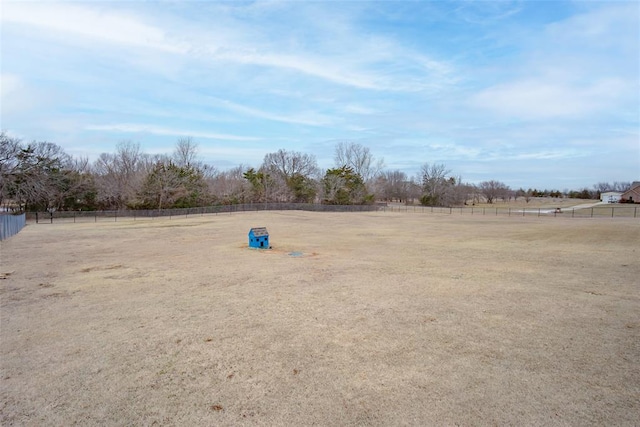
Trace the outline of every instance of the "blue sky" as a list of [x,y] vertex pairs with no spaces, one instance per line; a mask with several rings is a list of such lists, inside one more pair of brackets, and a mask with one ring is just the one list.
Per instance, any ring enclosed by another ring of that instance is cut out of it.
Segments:
[[199,143],[200,156],[221,170],[241,164],[259,166],[265,154],[284,149],[314,154],[322,168],[332,167],[335,143],[349,140],[366,146],[391,169],[400,169],[413,176],[424,163],[443,163],[469,183],[495,179],[514,187],[576,189],[603,181],[640,181],[640,2],[575,2],[531,1],[513,2],[385,1],[261,2],[131,1],[1,2],[1,129],[25,140],[46,140],[60,145],[70,154],[94,159],[102,152],[113,152],[119,140],[137,141],[147,153],[170,153],[179,138],[189,136]]

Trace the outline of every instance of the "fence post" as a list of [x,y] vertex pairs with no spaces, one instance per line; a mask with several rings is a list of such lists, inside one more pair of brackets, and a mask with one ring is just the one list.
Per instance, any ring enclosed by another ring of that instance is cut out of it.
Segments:
[[117,215],[118,211],[116,210],[114,214],[114,222],[117,222]]
[[634,218],[636,218],[637,208],[638,207],[634,207]]
[[50,212],[50,223],[53,224],[53,212]]
[[76,223],[76,213],[74,210],[73,215],[74,223]]
[[94,211],[94,222],[98,223],[97,222],[97,211]]
[[498,213],[498,209],[496,206],[495,210],[495,214],[497,217]]
[[35,214],[36,218],[36,223],[37,225],[39,220],[38,216],[38,214],[37,210]]
[[452,208],[450,206],[450,215],[452,212]]
[[574,218],[575,210],[575,208],[573,208],[572,211],[572,218]]
[[538,208],[538,218],[540,216],[541,210],[542,209]]
[[612,215],[611,215],[613,219],[614,215],[614,207],[611,208],[612,212]]
[[508,211],[508,216],[510,216],[511,212],[511,208],[509,208]]

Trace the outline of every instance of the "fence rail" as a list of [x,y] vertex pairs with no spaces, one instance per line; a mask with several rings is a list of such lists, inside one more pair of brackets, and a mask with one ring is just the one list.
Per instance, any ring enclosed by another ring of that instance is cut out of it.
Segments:
[[5,240],[11,237],[16,234],[25,226],[26,222],[26,215],[23,213],[18,215],[8,214],[0,214],[0,241]]
[[640,213],[637,206],[597,206],[586,208],[571,208],[559,210],[546,208],[468,207],[431,207],[410,205],[404,206],[394,206],[381,204],[375,205],[335,205],[313,204],[279,203],[220,205],[194,208],[151,210],[71,211],[39,212],[31,212],[27,213],[26,219],[37,223],[78,222],[117,221],[121,219],[134,220],[151,220],[155,218],[174,218],[194,216],[209,214],[224,214],[238,212],[267,211],[282,210],[298,210],[320,212],[369,212],[373,211],[388,212],[407,212],[455,215],[468,215],[537,217],[602,218],[640,218]]

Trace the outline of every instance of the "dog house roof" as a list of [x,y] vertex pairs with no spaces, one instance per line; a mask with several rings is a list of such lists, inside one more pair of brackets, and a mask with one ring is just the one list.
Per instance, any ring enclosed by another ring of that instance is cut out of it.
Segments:
[[255,228],[251,228],[249,233],[256,237],[264,236],[268,236],[269,234],[266,228],[267,227],[253,227]]

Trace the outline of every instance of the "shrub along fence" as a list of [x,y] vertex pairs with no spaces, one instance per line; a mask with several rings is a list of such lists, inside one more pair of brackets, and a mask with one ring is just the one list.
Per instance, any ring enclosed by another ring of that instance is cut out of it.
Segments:
[[16,234],[25,226],[26,222],[26,217],[25,213],[16,215],[12,214],[0,214],[0,241],[5,240]]
[[27,219],[36,223],[77,222],[117,221],[121,219],[134,220],[151,220],[155,218],[176,218],[210,214],[225,214],[239,212],[290,210],[297,210],[321,212],[369,212],[373,211],[388,212],[404,212],[427,213],[454,215],[471,215],[528,217],[535,216],[542,217],[597,218],[616,217],[640,218],[640,213],[637,206],[615,206],[601,205],[588,208],[579,208],[557,209],[542,208],[472,207],[431,207],[410,205],[404,206],[391,206],[383,204],[369,205],[337,205],[282,203],[262,203],[254,204],[219,205],[194,208],[150,210],[72,211],[37,212],[27,213]]

